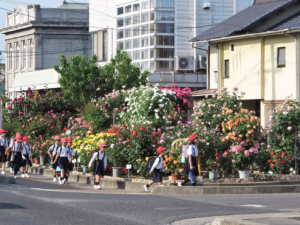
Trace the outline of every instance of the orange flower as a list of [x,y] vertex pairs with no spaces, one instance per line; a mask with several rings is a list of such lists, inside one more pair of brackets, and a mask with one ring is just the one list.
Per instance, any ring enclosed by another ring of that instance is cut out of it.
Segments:
[[245,118],[243,118],[243,122],[246,122],[248,120]]
[[180,174],[182,171],[183,173],[183,169],[179,169]]
[[254,131],[253,129],[251,130],[250,131],[251,134],[255,132]]
[[248,143],[251,141],[248,139],[245,141]]
[[237,112],[235,115],[236,118],[240,116]]
[[176,166],[177,162],[176,159],[175,161],[174,159],[173,164],[175,164]]
[[224,138],[222,138],[222,142],[225,142],[227,140]]
[[169,156],[165,155],[165,159],[169,158],[167,157]]

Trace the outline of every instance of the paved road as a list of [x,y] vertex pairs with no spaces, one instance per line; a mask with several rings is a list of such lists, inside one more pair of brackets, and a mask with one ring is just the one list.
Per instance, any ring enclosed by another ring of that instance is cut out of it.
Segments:
[[165,196],[155,196],[144,192],[136,193],[128,191],[118,190],[94,190],[91,185],[83,185],[73,184],[62,186],[52,182],[51,179],[38,175],[34,175],[27,179],[18,179],[16,185],[0,185],[0,225],[28,224],[32,225],[37,224],[95,224],[108,225],[126,224],[130,225],[139,224],[171,224],[172,222],[188,218],[228,215],[266,213],[273,212],[300,211],[300,203],[299,205],[300,194],[240,195],[187,195]]

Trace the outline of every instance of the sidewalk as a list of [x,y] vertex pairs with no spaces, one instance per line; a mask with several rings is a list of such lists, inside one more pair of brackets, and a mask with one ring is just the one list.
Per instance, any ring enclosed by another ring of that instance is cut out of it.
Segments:
[[189,219],[178,221],[171,224],[173,225],[264,225],[268,224],[273,225],[289,225],[300,224],[300,212],[290,212],[288,213],[279,213],[257,214],[235,215],[219,217],[205,217]]

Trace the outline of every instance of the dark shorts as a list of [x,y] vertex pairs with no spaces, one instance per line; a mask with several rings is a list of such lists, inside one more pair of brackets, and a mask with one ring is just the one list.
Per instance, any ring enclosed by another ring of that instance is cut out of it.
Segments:
[[29,165],[27,166],[32,166],[31,160],[29,159],[28,155],[24,155],[24,156],[26,159],[27,160],[22,159],[22,167],[26,166]]
[[5,153],[5,150],[3,146],[0,146],[0,163],[3,163],[7,161],[7,157]]
[[21,152],[18,152],[17,154],[16,152],[13,163],[13,168],[17,170],[19,170],[22,165],[22,156]]
[[58,166],[60,167],[61,171],[62,169],[66,171],[67,169],[68,171],[69,164],[68,157],[59,157],[58,162]]
[[152,173],[153,177],[152,181],[157,182],[162,182],[162,174],[161,170],[155,169],[154,169]]

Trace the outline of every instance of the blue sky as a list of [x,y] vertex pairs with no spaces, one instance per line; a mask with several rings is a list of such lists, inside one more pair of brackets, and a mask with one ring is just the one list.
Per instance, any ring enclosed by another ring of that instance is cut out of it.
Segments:
[[[7,10],[12,10],[14,9],[12,8],[17,8],[21,5],[25,5],[30,4],[34,5],[35,4],[40,4],[42,8],[54,8],[59,6],[62,4],[63,0],[14,0],[0,0],[0,7],[6,9],[6,10],[1,9],[0,10],[0,28],[5,27],[6,23],[6,14]],[[5,35],[0,34],[0,51],[3,52],[5,49]],[[4,63],[5,56],[6,55],[2,53],[2,56],[0,56],[0,63]],[[82,3],[88,3],[88,0],[74,0],[74,1]],[[67,0],[67,2],[72,2],[71,0]]]

